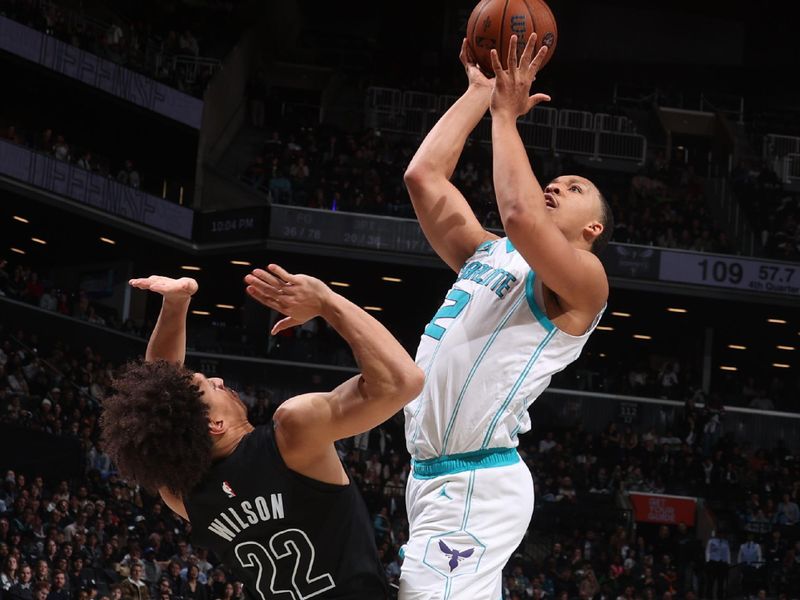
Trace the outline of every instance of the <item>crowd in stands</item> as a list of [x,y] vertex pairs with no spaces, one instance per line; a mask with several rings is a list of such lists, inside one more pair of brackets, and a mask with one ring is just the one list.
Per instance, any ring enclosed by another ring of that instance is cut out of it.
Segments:
[[728,238],[727,234],[715,225],[705,194],[705,180],[696,174],[692,166],[674,162],[670,164],[661,153],[657,153],[648,163],[644,170],[632,178],[628,190],[621,193],[612,191],[610,200],[614,213],[616,225],[613,240],[617,242],[727,254],[736,253],[736,249]]
[[266,136],[262,147],[241,175],[242,181],[268,195],[274,203],[306,206],[314,208],[409,217],[413,214],[402,184],[404,170],[414,151],[412,145],[392,143],[373,130],[362,135],[333,133],[325,136],[318,128],[303,128],[288,134],[274,130]]
[[734,196],[741,205],[766,255],[772,258],[796,262],[800,259],[800,193],[785,190],[779,176],[768,164],[757,166],[742,160],[735,168],[731,177]]
[[[48,311],[75,318],[95,325],[104,326],[138,336],[144,335],[144,329],[130,320],[124,323],[120,321],[116,311],[91,299],[89,293],[82,289],[59,289],[45,278],[41,278],[38,272],[21,263],[10,265],[6,259],[0,257],[0,295],[28,303]],[[151,328],[153,324],[148,323],[143,326]]]
[[[800,587],[800,509],[797,504],[800,487],[800,466],[796,457],[779,445],[769,451],[735,440],[732,435],[711,439],[704,426],[696,436],[694,423],[713,420],[715,410],[696,411],[688,404],[679,421],[672,424],[672,431],[637,431],[635,427],[618,428],[613,422],[600,435],[583,432],[581,426],[548,433],[535,445],[528,446],[526,459],[536,479],[538,519],[547,520],[552,547],[526,566],[524,556],[507,579],[508,598],[574,597],[637,598],[725,598],[728,581],[746,597],[755,597],[762,589],[774,597],[794,597]],[[621,490],[703,497],[717,514],[719,530],[703,545],[688,527],[641,525],[634,533],[616,525],[608,536],[598,535],[605,512],[603,497]],[[565,510],[582,507],[585,511]]]
[[[262,146],[240,175],[240,180],[266,194],[272,203],[305,206],[313,208],[405,217],[413,217],[413,210],[402,180],[404,170],[417,148],[419,140],[386,136],[375,130],[368,130],[359,134],[346,134],[307,127],[285,132],[273,130],[266,135]],[[707,205],[703,179],[695,174],[691,166],[668,162],[658,153],[640,173],[622,183],[600,172],[591,174],[612,204],[616,223],[613,241],[710,252],[730,253],[736,250],[726,234],[715,225]],[[494,195],[489,148],[469,142],[451,181],[464,193],[484,227],[497,230],[502,227]],[[537,173],[543,182],[569,171],[587,172],[585,168],[573,165],[569,157],[545,157],[537,162]]]
[[220,59],[236,39],[234,12],[236,7],[228,2],[207,2],[195,5],[187,2],[155,2],[102,4],[90,2],[81,3],[76,7],[38,0],[0,0],[0,14],[59,39],[64,42],[163,82],[193,95],[201,95],[218,64],[213,61],[200,65],[175,61],[176,57],[213,57]]
[[[156,175],[152,173],[142,175],[137,168],[135,161],[130,158],[122,158],[120,154],[115,158],[99,154],[92,149],[87,147],[79,140],[73,140],[52,128],[25,127],[18,124],[10,124],[0,130],[0,138],[52,157],[57,160],[72,164],[78,167],[116,181],[121,184],[145,191],[159,197],[164,193],[164,185],[167,178],[167,174]],[[172,183],[168,186],[171,193],[174,186]],[[0,118],[0,124],[7,120]]]
[[[611,423],[601,432],[590,432],[582,423],[539,432],[522,438],[519,452],[534,474],[536,510],[529,534],[504,571],[503,599],[551,598],[684,599],[728,597],[724,588],[781,598],[793,598],[800,587],[800,460],[782,445],[763,450],[730,435],[718,436],[703,426],[716,415],[715,409],[696,410],[689,402],[677,420],[661,431]],[[46,343],[33,334],[0,328],[0,423],[69,437],[81,446],[86,475],[74,479],[44,478],[36,472],[6,472],[0,487],[0,593],[2,600],[115,600],[242,599],[243,588],[208,549],[192,545],[191,529],[157,500],[120,480],[98,442],[97,419],[116,367],[93,348],[74,348],[64,342]],[[383,426],[340,445],[339,453],[364,495],[373,520],[376,542],[390,582],[397,583],[402,563],[399,550],[408,537],[403,488],[410,473],[401,420],[397,416]],[[719,533],[703,543],[693,527],[642,525],[633,529],[616,496],[625,490],[704,497],[719,515]],[[243,382],[240,396],[249,408],[250,421],[257,425],[270,421],[278,400],[259,382]]]

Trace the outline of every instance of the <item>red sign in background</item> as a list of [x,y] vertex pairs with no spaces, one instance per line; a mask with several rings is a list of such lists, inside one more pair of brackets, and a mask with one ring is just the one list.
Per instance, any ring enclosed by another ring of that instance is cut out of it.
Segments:
[[644,522],[664,524],[678,524],[682,522],[691,527],[695,524],[696,510],[696,499],[690,497],[649,494],[632,492],[628,495],[633,505],[635,520],[639,522]]

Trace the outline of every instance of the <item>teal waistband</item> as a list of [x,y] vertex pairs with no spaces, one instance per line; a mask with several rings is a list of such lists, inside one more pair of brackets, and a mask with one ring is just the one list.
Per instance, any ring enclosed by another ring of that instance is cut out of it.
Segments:
[[412,459],[413,475],[416,479],[430,479],[446,475],[467,471],[507,466],[519,462],[520,458],[516,448],[494,448],[459,454],[445,455],[431,459],[421,460]]

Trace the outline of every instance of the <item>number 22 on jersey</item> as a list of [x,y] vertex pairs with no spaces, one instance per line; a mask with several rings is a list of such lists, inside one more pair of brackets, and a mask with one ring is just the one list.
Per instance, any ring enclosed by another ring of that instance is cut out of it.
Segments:
[[273,535],[266,547],[257,542],[249,541],[241,543],[235,549],[236,556],[243,567],[258,569],[257,588],[262,600],[274,599],[287,600],[306,600],[334,588],[335,584],[329,573],[311,574],[314,567],[315,550],[307,535],[300,529],[287,529]]
[[[447,327],[437,324],[437,321],[444,319],[455,319],[466,307],[472,295],[462,290],[456,289],[452,289],[447,295],[444,303],[436,313],[430,323],[425,327],[424,334],[440,341],[446,330]],[[448,305],[448,301],[453,303]]]

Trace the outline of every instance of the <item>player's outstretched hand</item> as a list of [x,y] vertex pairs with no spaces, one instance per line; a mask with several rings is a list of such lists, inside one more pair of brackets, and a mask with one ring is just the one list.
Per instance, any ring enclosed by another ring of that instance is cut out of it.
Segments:
[[272,330],[273,335],[281,331],[304,323],[321,314],[333,291],[319,279],[305,275],[297,275],[289,273],[278,265],[270,264],[266,270],[256,268],[244,278],[249,295],[262,304],[286,316],[275,324]]
[[532,33],[521,56],[517,60],[517,36],[513,35],[510,40],[507,64],[509,68],[503,69],[496,49],[491,49],[491,61],[496,76],[494,89],[491,100],[491,111],[493,116],[506,115],[516,118],[529,112],[533,107],[542,102],[551,100],[550,96],[541,93],[530,95],[531,86],[534,81],[548,51],[548,47],[544,44],[534,57],[533,53],[536,42],[536,33]]
[[129,284],[137,289],[148,290],[160,294],[168,299],[188,299],[196,293],[198,289],[198,284],[195,279],[185,277],[177,279],[162,276],[152,275],[146,278],[129,279]]
[[470,87],[474,87],[491,89],[494,85],[493,80],[488,78],[482,71],[478,65],[476,60],[468,44],[467,38],[464,37],[459,57],[461,62],[465,69],[468,79]]

